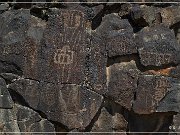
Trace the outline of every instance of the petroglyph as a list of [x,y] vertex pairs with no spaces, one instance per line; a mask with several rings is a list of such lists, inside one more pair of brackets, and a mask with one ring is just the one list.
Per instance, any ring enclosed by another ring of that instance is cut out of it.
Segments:
[[165,95],[167,91],[167,89],[170,85],[168,80],[165,78],[158,78],[155,82],[155,88],[154,99],[157,104]]
[[[69,46],[65,46],[61,49],[58,49],[54,56],[54,61],[57,65],[58,63],[62,69],[62,75],[61,73],[62,79],[63,80],[68,81],[69,79],[69,75],[71,71],[69,70],[71,70],[70,65],[71,64],[73,63],[74,56],[74,52],[70,50],[70,47]],[[67,73],[65,73],[65,70],[67,70]]]
[[42,100],[44,103],[50,107],[51,106],[55,103],[55,97],[56,93],[51,89],[47,89],[45,88],[42,94]]
[[167,64],[171,62],[172,60],[172,54],[168,53],[152,52],[144,50],[139,50],[142,64],[147,65],[155,65],[159,66],[163,64]]
[[54,57],[54,62],[57,64],[59,64],[63,66],[66,65],[72,64],[73,62],[74,52],[70,50],[70,47],[69,46],[65,46],[61,49],[58,49],[55,54]]

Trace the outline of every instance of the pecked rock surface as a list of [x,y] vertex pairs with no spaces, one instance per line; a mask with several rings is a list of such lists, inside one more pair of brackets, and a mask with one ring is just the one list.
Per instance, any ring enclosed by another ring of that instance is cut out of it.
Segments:
[[[105,132],[121,134],[136,134],[132,132],[168,132],[176,133],[180,128],[179,117],[180,111],[180,22],[179,3],[113,3],[118,1],[110,0],[96,1],[88,0],[82,1],[76,0],[71,2],[82,2],[80,3],[70,3],[66,0],[61,1],[57,0],[50,3],[15,3],[21,1],[15,0],[14,3],[8,2],[0,4],[0,131],[5,133],[14,132],[42,132],[57,134],[62,131],[65,134],[88,134],[85,132]],[[132,2],[149,2],[147,1],[135,0]],[[29,2],[38,2],[33,0]]]
[[7,134],[11,134],[11,132],[17,132],[17,134],[22,134],[19,132],[55,132],[55,129],[53,124],[46,119],[41,117],[38,113],[31,109],[27,107],[14,103],[10,94],[7,89],[5,80],[2,78],[0,78],[1,96],[0,100],[1,104],[0,105],[0,132]]

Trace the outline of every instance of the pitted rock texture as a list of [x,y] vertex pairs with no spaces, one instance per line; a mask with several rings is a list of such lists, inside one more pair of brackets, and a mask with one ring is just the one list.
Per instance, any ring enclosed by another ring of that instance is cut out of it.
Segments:
[[50,120],[57,121],[65,125],[70,129],[75,128],[84,128],[89,124],[91,120],[97,112],[103,100],[102,96],[81,86],[73,84],[56,84],[43,82],[39,82],[31,80],[25,79],[20,79],[15,81],[15,82],[10,84],[8,88],[14,90],[18,93],[23,96],[27,103],[33,108],[37,110],[39,110],[45,113]]
[[180,47],[177,43],[177,41],[175,38],[174,32],[171,30],[161,25],[157,25],[153,27],[146,27],[139,32],[138,38],[142,40],[142,42],[141,41],[138,43],[142,43],[142,45],[144,47],[137,49],[139,50],[139,54],[141,59],[141,63],[145,66],[151,65],[155,66],[159,66],[171,63],[178,63],[179,61],[179,55]]
[[[56,134],[59,132],[64,132],[64,134],[86,134],[96,132],[108,132],[108,134],[136,134],[132,132],[168,132],[176,133],[180,128],[179,118],[180,110],[180,19],[180,3],[145,3],[149,0],[141,1],[143,0],[123,1],[128,3],[113,3],[117,0],[71,0],[78,3],[71,3],[67,0],[43,0],[41,4],[36,0],[30,0],[29,3],[20,3],[20,0],[11,0],[8,2],[0,3],[0,132],[7,134],[11,132],[40,132]],[[141,3],[130,3],[132,2],[143,2]]]
[[137,88],[138,75],[140,72],[137,68],[135,62],[133,61],[129,61],[131,62],[127,62],[115,64],[109,67],[107,70],[109,76],[108,81],[108,92],[106,93],[107,97],[111,98],[113,100],[122,106],[130,110],[132,106],[132,103],[134,99],[134,94]]
[[1,99],[0,110],[0,123],[1,127],[0,128],[0,132],[6,134],[12,134],[13,132],[17,132],[17,134],[22,134],[19,132],[55,132],[55,129],[53,124],[46,119],[42,118],[38,113],[27,107],[14,103],[10,95],[6,86],[6,83],[4,79],[0,78],[1,96],[0,101]]

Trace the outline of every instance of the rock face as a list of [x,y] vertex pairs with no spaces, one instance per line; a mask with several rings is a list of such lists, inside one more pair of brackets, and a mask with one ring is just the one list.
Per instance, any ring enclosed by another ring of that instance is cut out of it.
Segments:
[[[0,132],[4,133],[9,132],[19,132],[20,135],[20,132],[55,132],[55,129],[53,124],[46,119],[42,118],[38,113],[27,107],[22,106],[17,104],[12,101],[11,95],[10,95],[6,86],[6,83],[4,79],[0,78],[1,97],[0,100]],[[6,133],[9,134],[11,133]]]
[[140,75],[138,82],[139,84],[137,88],[136,99],[134,103],[134,104],[133,108],[136,113],[141,114],[146,114],[156,112],[156,108],[159,104],[159,103],[165,96],[168,92],[171,92],[170,89],[172,86],[170,85],[173,85],[172,82],[171,78],[166,77],[162,76],[148,75],[142,75],[141,77]]
[[147,3],[149,1],[134,0],[134,2],[145,2],[145,3],[114,3],[114,0],[93,1],[88,0],[84,1],[78,0],[68,1],[50,0],[45,3],[38,3],[34,0],[29,3],[22,3],[16,0],[10,2],[0,4],[0,114],[0,132],[7,134],[10,132],[17,132],[18,135],[22,132],[45,132],[42,134],[59,134],[56,132],[64,132],[64,134],[88,134],[85,132],[108,132],[108,134],[136,134],[133,132],[167,132],[172,131],[172,133],[179,131],[180,97],[180,17],[179,12],[180,8],[178,3]]
[[40,82],[40,83],[36,81],[25,79],[20,79],[15,81],[15,82],[10,84],[8,88],[14,90],[21,95],[22,95],[28,104],[35,109],[44,112],[50,120],[57,121],[65,125],[70,129],[75,128],[84,128],[89,124],[91,120],[97,112],[101,105],[103,98],[102,96],[81,86],[73,84],[56,84],[56,85],[52,83]]
[[134,95],[135,91],[137,88],[137,83],[139,70],[137,68],[134,61],[130,61],[132,62],[123,62],[119,64],[115,64],[109,67],[108,71],[107,71],[109,76],[108,83],[108,92],[105,94],[113,100],[126,108],[130,110],[132,106],[132,103],[134,99]]
[[153,27],[147,27],[142,30],[139,34],[139,38],[142,39],[142,43],[143,47],[138,50],[140,55],[141,61],[141,63],[145,66],[151,65],[155,66],[159,66],[171,63],[178,63],[179,61],[179,54],[178,54],[180,50],[179,46],[176,41],[174,33],[169,29],[161,25],[157,25]]
[[1,132],[55,132],[54,125],[47,120],[40,117],[37,113],[30,109],[26,107],[22,107],[24,106],[14,104],[13,109],[0,109],[1,115],[0,114],[1,120],[0,122],[1,126]]

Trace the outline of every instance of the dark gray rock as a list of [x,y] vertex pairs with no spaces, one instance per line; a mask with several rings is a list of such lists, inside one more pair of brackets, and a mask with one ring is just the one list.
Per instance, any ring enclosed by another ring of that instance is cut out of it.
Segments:
[[[20,135],[20,132],[55,132],[54,125],[50,123],[50,122],[45,119],[42,119],[40,115],[36,112],[31,109],[28,108],[17,104],[16,103],[13,107],[13,109],[0,109],[0,118],[1,116],[0,124],[1,126],[0,131],[5,132],[19,132]],[[9,134],[11,133],[6,133]]]
[[22,79],[17,79],[19,80],[15,80],[14,83],[9,84],[8,88],[14,90],[15,90],[20,94],[23,96],[24,100],[28,103],[30,102],[30,103],[33,108],[37,108],[37,107],[39,103],[40,92],[39,89],[39,82],[35,81],[36,80]]
[[[90,44],[89,40],[90,38],[88,34],[88,31],[90,22],[88,22],[86,14],[79,10],[62,10],[64,9],[60,10],[59,11],[57,15],[53,15],[49,17],[47,28],[45,31],[44,37],[45,43],[42,47],[42,55],[43,59],[41,64],[42,64],[44,68],[40,68],[40,72],[41,72],[39,79],[51,82],[72,83],[78,84],[82,83],[85,78],[85,65],[86,49],[88,44]],[[71,16],[73,16],[73,19],[71,19]],[[58,72],[59,74],[56,73]]]
[[180,112],[180,102],[179,98],[180,94],[180,82],[176,80],[174,80],[171,85],[172,85],[171,88],[168,89],[168,93],[165,96],[159,103],[156,109],[157,109],[157,112],[167,112],[169,111]]
[[121,55],[136,53],[137,52],[137,48],[135,42],[132,40],[134,40],[133,33],[133,29],[127,19],[121,19],[118,15],[118,14],[113,13],[115,14],[110,14],[103,17],[101,24],[96,30],[96,33],[100,35],[104,38],[104,43],[105,41],[107,45],[108,55],[109,57]]
[[105,38],[108,38],[113,37],[119,34],[120,35],[124,33],[132,33],[133,31],[133,29],[129,23],[127,19],[121,19],[121,18],[117,13],[113,13],[111,14],[105,15],[102,19],[101,25],[96,29],[96,32],[100,35]]
[[103,97],[95,93],[80,86],[73,84],[57,84],[41,82],[39,84],[38,82],[26,79],[20,79],[9,85],[9,88],[14,90],[24,97],[24,98],[29,105],[35,109],[44,112],[50,120],[56,121],[60,122],[65,125],[70,129],[75,128],[84,128],[88,125],[99,109],[101,105],[103,98]]
[[[127,122],[123,116],[123,115],[119,113],[111,114],[107,109],[103,107],[101,110],[100,116],[98,118],[98,120],[97,120],[92,128],[91,132],[94,133],[92,132],[125,132],[127,128]],[[112,133],[108,133],[110,134]]]
[[0,108],[4,108],[5,109],[14,107],[13,106],[13,101],[11,97],[9,92],[6,87],[6,83],[4,79],[0,78]]
[[13,104],[13,102],[8,90],[7,89],[5,86],[0,86],[0,108],[12,108]]
[[22,10],[16,10],[4,12],[0,17],[1,21],[0,25],[1,27],[0,33],[2,40],[2,42],[8,45],[11,44],[19,42],[24,41],[26,37],[26,33],[28,29],[29,20],[31,16],[30,15],[30,11],[25,9],[20,9]]
[[178,6],[171,6],[164,8],[161,10],[162,22],[163,23],[169,27],[174,26],[172,25],[176,25],[175,24],[180,22],[180,17],[179,13],[180,11],[180,7]]
[[[173,113],[168,112],[164,113],[156,113],[145,115],[146,114],[141,114],[141,115],[131,112],[129,115],[129,131],[132,132],[131,135],[135,135],[138,133],[132,133],[135,132],[151,132],[151,133],[147,133],[145,134],[152,135],[156,134],[160,134],[162,133],[152,133],[154,132],[165,132],[162,134],[166,135],[168,135],[168,131],[169,133],[170,129],[169,127],[171,126],[172,122]],[[165,133],[166,131],[167,133]]]
[[[155,112],[166,112],[168,111],[164,109],[166,108],[170,108],[168,106],[164,106],[165,108],[163,109],[162,107],[161,109],[158,107],[162,106],[161,103],[163,101],[169,102],[166,100],[164,100],[166,96],[167,96],[169,91],[171,91],[171,87],[173,90],[174,85],[173,83],[173,79],[169,77],[167,77],[156,75],[140,75],[138,81],[138,85],[136,94],[136,98],[133,104],[133,111],[139,114],[149,114]],[[169,104],[171,108],[172,106],[173,108],[173,104]],[[171,109],[167,109],[170,111],[170,110],[172,111]],[[177,92],[175,95],[178,94]]]
[[135,62],[133,61],[129,61],[131,62],[127,62],[117,63],[109,67],[107,73],[107,79],[108,91],[106,94],[106,96],[112,99],[119,104],[124,107],[130,110],[132,106],[132,103],[134,99],[134,93],[137,88],[137,83],[139,71],[136,66]]
[[150,66],[148,65],[156,66],[160,66],[165,64],[174,63],[178,63],[180,58],[179,55],[180,48],[175,38],[174,32],[171,30],[162,25],[157,25],[153,27],[146,27],[144,28],[140,31],[138,36],[139,40],[139,44],[140,44],[143,46],[139,48],[139,52],[141,63],[145,66]]
[[96,92],[102,95],[106,93],[107,92],[106,79],[106,72],[107,58],[107,54],[106,50],[105,45],[102,39],[99,38],[96,34],[97,33],[92,33],[91,45],[89,49],[90,49],[88,57],[86,62],[87,76],[87,84],[89,81],[89,87],[90,87]]
[[178,112],[177,114],[173,116],[173,121],[171,126],[169,126],[169,128],[172,133],[169,135],[173,135],[173,131],[175,135],[177,132],[180,132],[180,115]]
[[121,5],[120,10],[118,14],[120,17],[128,16],[130,13],[132,6],[133,5],[129,3],[125,3]]
[[161,19],[160,8],[152,6],[140,5],[135,5],[137,6],[133,6],[131,9],[131,16],[133,21],[136,25],[136,26],[140,27],[151,26],[156,25],[161,23]]
[[[31,15],[30,10],[26,9],[22,9],[20,10],[16,10],[4,12],[0,17],[2,21],[0,23],[1,28],[0,29],[0,37],[1,41],[0,52],[2,54],[0,57],[1,62],[0,71],[3,72],[14,73],[20,75],[24,74],[25,77],[30,78],[34,78],[34,79],[38,77],[37,73],[39,60],[38,51],[40,47],[40,43],[42,38],[44,28],[45,28],[46,24],[40,19]],[[5,66],[7,68],[2,68]]]

